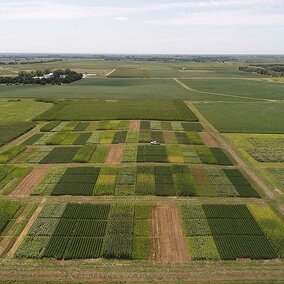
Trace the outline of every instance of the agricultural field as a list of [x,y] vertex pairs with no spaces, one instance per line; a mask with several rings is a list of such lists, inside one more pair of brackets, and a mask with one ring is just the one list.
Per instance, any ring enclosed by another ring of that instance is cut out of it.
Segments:
[[2,235],[3,232],[9,223],[14,217],[17,212],[21,207],[21,203],[17,201],[12,201],[6,200],[2,199],[4,200],[0,200],[0,234]]
[[33,224],[22,244],[16,252],[16,258],[41,258],[72,259],[105,258],[109,259],[113,258],[120,259],[147,259],[150,253],[149,222],[151,207],[146,205],[112,204],[82,204],[62,203],[60,204],[49,204],[45,206],[36,220]]
[[[123,120],[101,120],[103,121],[81,122],[77,121],[65,122],[52,121],[45,124],[40,128],[40,132],[35,134],[24,140],[21,144],[2,153],[2,160],[4,164],[12,160],[12,163],[50,164],[77,163],[104,163],[108,164],[127,163],[186,163],[193,164],[232,165],[232,161],[222,149],[217,147],[209,147],[205,145],[201,134],[203,129],[202,125],[197,122],[173,121],[165,121],[145,120],[141,121],[137,120],[133,121]],[[151,145],[150,141],[158,141],[159,145]]]
[[256,169],[262,173],[264,177],[272,183],[275,186],[277,193],[280,189],[280,199],[283,191],[284,191],[283,175],[284,155],[284,134],[225,134],[226,139],[236,148],[241,155],[253,165]]
[[135,167],[96,167],[88,168],[84,167],[74,168],[56,168],[49,170],[45,177],[33,190],[32,195],[51,195],[56,196],[60,195],[83,196],[90,196],[94,195],[99,196],[109,195],[122,196],[136,195],[179,196],[240,197],[260,197],[258,193],[238,170],[232,169],[228,169],[193,167],[189,167],[184,165],[162,166],[139,166]]
[[2,146],[20,136],[32,129],[34,126],[34,124],[30,122],[23,122],[21,123],[14,123],[4,124],[0,124],[0,146]]
[[36,118],[36,120],[101,120],[124,119],[147,119],[174,120],[197,121],[196,116],[187,107],[184,102],[177,100],[161,102],[162,101],[148,100],[117,100],[119,101],[111,100],[93,100],[91,101],[87,100],[85,101],[64,101],[60,102],[51,109]]
[[[38,102],[33,100],[5,100],[1,99],[0,102],[1,111],[0,114],[0,124],[4,124],[20,122],[22,123],[26,121],[30,121],[31,120],[42,113],[46,111],[54,105],[51,103],[42,102]],[[0,88],[2,87],[1,85]]]
[[217,103],[206,103],[195,104],[196,107],[217,130],[224,133],[255,133],[264,134],[269,133],[271,134],[284,133],[284,126],[280,118],[284,118],[284,108],[283,102],[265,102],[237,103],[232,103],[223,102]]
[[[190,251],[194,259],[198,260],[211,259],[216,259],[231,260],[239,258],[262,259],[271,259],[279,257],[283,254],[282,246],[284,241],[283,236],[280,240],[276,235],[278,233],[283,234],[283,224],[273,212],[270,212],[270,216],[265,219],[265,214],[261,215],[261,211],[256,207],[248,207],[244,205],[210,205],[205,204],[201,205],[184,205],[180,207],[184,222],[184,228],[187,240],[189,244]],[[269,210],[269,208],[263,208],[263,210]]]
[[108,77],[115,78],[148,78],[149,76],[148,70],[145,68],[122,68],[118,69],[114,69],[114,71],[109,74]]
[[29,173],[32,169],[28,167],[15,167],[10,165],[6,165],[4,166],[0,166],[0,194],[5,195],[9,194],[21,181],[25,176],[29,174]]
[[224,94],[243,97],[247,97],[259,99],[284,100],[284,88],[283,84],[276,84],[272,82],[267,82],[250,80],[232,79],[217,79],[213,80],[203,79],[194,80],[190,79],[188,80],[182,80],[184,83],[194,90],[198,90],[203,92]]
[[[247,64],[247,59],[229,62],[225,60],[185,61],[104,60],[76,57],[48,63],[4,65],[0,67],[0,76],[26,70],[71,68],[76,71],[85,73],[83,79],[67,85],[0,85],[0,281],[53,282],[86,281],[147,283],[162,282],[255,283],[283,282],[284,234],[283,208],[284,174],[283,82],[272,77],[240,71],[238,67]],[[269,58],[267,63],[274,62],[275,58]]]

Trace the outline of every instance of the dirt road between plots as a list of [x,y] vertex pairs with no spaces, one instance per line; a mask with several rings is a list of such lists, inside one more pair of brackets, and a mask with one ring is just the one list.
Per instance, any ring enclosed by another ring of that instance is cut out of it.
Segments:
[[47,172],[48,170],[48,168],[36,168],[31,171],[16,187],[10,194],[11,197],[24,197],[29,196],[32,190],[43,178]]
[[184,235],[182,223],[179,213],[178,207],[174,205],[170,205],[166,204],[161,206],[154,206],[152,213],[152,252],[151,259],[155,261],[168,262],[185,262],[191,260],[186,242]]
[[107,77],[111,75],[112,73],[116,71],[116,69],[113,69],[113,70],[106,74],[105,77]]
[[111,164],[120,163],[123,150],[123,144],[115,144],[114,146],[113,144],[106,159],[106,164]]
[[131,121],[130,123],[129,130],[136,131],[134,130],[138,131],[140,128],[140,121]]
[[46,201],[46,198],[42,198],[42,199],[39,205],[31,217],[23,230],[12,247],[7,254],[7,258],[13,258],[14,255],[16,251],[22,242],[24,238],[27,234],[35,220],[38,216],[42,209]]
[[216,141],[211,135],[209,132],[203,132],[199,133],[200,136],[206,146],[211,147],[219,147],[218,143]]

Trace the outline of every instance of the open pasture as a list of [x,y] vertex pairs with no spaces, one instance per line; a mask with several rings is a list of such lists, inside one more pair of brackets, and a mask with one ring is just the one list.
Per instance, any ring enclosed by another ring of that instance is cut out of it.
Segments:
[[[149,230],[150,206],[144,205],[112,204],[69,204],[50,204],[45,206],[29,231],[27,236],[22,244],[16,253],[16,257],[21,258],[41,258],[72,259],[105,258],[128,259],[148,259],[150,251]],[[138,249],[142,246],[144,250]]]

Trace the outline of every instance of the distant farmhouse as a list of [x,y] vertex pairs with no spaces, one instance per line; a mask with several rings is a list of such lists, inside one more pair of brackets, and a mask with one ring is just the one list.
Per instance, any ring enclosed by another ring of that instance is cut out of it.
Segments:
[[47,73],[49,74],[45,74],[42,76],[34,76],[33,79],[51,79],[54,75],[54,73]]

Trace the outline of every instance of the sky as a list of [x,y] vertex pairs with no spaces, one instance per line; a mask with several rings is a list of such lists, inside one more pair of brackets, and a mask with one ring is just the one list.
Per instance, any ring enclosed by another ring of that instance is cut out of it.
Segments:
[[0,52],[55,53],[116,53],[153,54],[284,54],[284,0],[157,0],[33,0],[0,0]]

